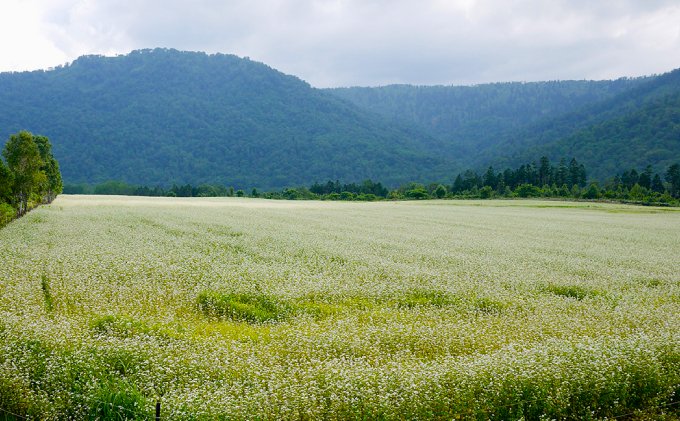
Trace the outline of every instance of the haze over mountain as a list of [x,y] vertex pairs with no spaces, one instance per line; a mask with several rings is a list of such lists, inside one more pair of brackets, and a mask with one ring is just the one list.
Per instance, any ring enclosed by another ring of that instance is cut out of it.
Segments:
[[369,178],[393,187],[404,181],[451,182],[458,173],[468,168],[481,169],[493,164],[496,170],[533,161],[545,155],[555,162],[573,157],[586,164],[590,174],[600,178],[609,177],[622,170],[653,164],[656,170],[680,159],[677,128],[680,70],[656,77],[599,81],[561,81],[526,83],[502,83],[463,87],[390,85],[385,87],[320,90],[258,62],[234,56],[158,49],[137,51],[118,57],[84,56],[69,65],[46,71],[0,74],[0,137],[23,130],[50,137],[66,183],[99,183],[110,180],[150,186],[180,184],[222,184],[239,188],[277,189],[331,179],[349,183]]

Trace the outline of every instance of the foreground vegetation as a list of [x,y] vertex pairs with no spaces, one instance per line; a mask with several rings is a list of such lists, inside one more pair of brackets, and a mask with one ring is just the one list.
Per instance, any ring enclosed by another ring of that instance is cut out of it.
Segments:
[[20,415],[45,419],[143,419],[152,414],[155,401],[160,399],[166,420],[325,419],[462,419],[474,420],[609,419],[638,413],[659,419],[676,414],[680,384],[680,213],[674,209],[591,203],[504,201],[448,201],[364,203],[273,201],[246,199],[61,196],[49,206],[42,206],[0,232],[0,407]]

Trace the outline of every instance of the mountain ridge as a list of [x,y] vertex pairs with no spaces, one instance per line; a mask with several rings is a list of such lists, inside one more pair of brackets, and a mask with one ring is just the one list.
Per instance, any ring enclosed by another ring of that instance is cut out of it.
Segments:
[[278,188],[326,179],[380,179],[392,184],[413,179],[436,178],[438,169],[448,164],[426,149],[437,141],[412,128],[395,125],[378,116],[362,112],[354,105],[316,89],[300,79],[277,71],[264,64],[230,55],[211,55],[173,50],[138,50],[128,55],[115,57],[83,56],[68,65],[51,71],[0,75],[0,125],[7,134],[24,129],[53,138],[54,152],[61,164],[65,180],[70,183],[95,183],[114,179],[130,183],[170,185],[188,183],[224,184],[239,187]]

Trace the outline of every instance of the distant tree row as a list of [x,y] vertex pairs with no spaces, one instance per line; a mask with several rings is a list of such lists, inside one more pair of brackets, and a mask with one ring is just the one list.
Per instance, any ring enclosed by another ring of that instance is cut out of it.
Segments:
[[245,196],[245,192],[239,190],[235,192],[233,187],[226,187],[222,185],[205,185],[194,186],[187,184],[182,186],[174,185],[170,189],[165,189],[158,186],[154,188],[150,188],[146,186],[137,186],[118,181],[109,181],[92,187],[90,184],[64,185],[64,194],[83,194],[106,195],[144,196],[155,197],[218,197]]
[[557,166],[553,166],[547,157],[542,157],[538,163],[534,162],[497,173],[490,166],[482,176],[469,170],[459,174],[451,185],[433,182],[426,185],[419,183],[404,183],[393,191],[369,179],[359,183],[344,184],[339,181],[316,182],[310,186],[291,187],[281,191],[260,192],[254,187],[248,196],[243,190],[234,191],[233,187],[201,185],[195,188],[189,184],[182,186],[173,185],[171,189],[141,187],[113,181],[98,185],[93,188],[88,185],[66,186],[64,192],[74,194],[111,194],[144,196],[211,197],[244,196],[291,200],[349,200],[364,201],[387,200],[415,200],[433,198],[443,199],[540,198],[584,199],[589,200],[602,199],[645,204],[677,204],[680,193],[680,163],[671,165],[662,176],[653,172],[650,165],[641,174],[632,169],[605,181],[602,185],[596,181],[588,183],[586,168],[575,159],[562,159]]
[[62,180],[59,165],[51,151],[51,144],[48,138],[43,136],[33,136],[30,132],[22,131],[10,136],[3,149],[2,154],[4,161],[0,160],[0,226],[4,225],[16,217],[22,216],[31,209],[41,204],[51,203],[62,190]]

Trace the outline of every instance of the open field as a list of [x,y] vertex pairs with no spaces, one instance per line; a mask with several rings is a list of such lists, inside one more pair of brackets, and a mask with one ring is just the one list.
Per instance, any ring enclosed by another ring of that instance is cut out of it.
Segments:
[[674,210],[588,203],[522,201],[445,201],[357,203],[268,201],[253,199],[207,199],[64,196],[0,230],[0,407],[18,414],[63,419],[148,418],[158,397],[166,419],[521,419],[612,419],[645,409],[657,419],[677,409],[680,390],[680,212]]

